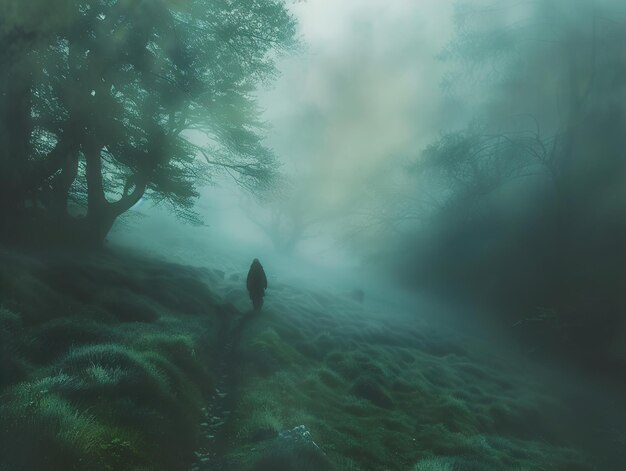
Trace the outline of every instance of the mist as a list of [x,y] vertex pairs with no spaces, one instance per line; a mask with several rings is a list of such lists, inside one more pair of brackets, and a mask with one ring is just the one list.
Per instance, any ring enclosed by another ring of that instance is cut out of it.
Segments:
[[285,470],[622,470],[626,465],[626,404],[624,397],[626,363],[626,5],[616,0],[378,0],[62,1],[57,5],[0,0],[0,333],[0,445],[0,469],[244,471]]

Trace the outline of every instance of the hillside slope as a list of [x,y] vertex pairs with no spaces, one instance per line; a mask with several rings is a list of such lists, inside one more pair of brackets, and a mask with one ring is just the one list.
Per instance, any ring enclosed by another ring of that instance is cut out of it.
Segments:
[[427,322],[416,312],[408,319],[356,301],[346,295],[302,288],[281,281],[271,284],[262,313],[251,314],[243,282],[245,271],[196,268],[141,257],[118,248],[100,253],[19,254],[8,250],[0,251],[0,469],[13,470],[302,470],[562,470],[625,469],[626,409],[622,399],[596,391],[593,385],[542,369],[517,356]]
[[88,253],[20,254],[6,250],[0,254],[0,468],[8,470],[125,470],[168,470],[183,469],[199,436],[200,410],[213,387],[212,364],[217,328],[223,313],[215,297],[207,287],[211,277],[210,271],[153,261],[121,252]]
[[[240,365],[239,398],[233,417],[228,425],[230,469],[302,469],[302,461],[312,461],[311,451],[323,454],[339,470],[416,470],[420,471],[561,470],[623,469],[626,464],[626,408],[622,397],[605,393],[588,381],[548,368],[542,368],[513,353],[422,320],[417,312],[409,321],[392,312],[376,312],[348,297],[314,292],[280,283],[271,290],[263,313],[249,323],[239,344]],[[307,448],[286,439],[295,428],[304,426],[315,445]],[[332,469],[320,459],[319,464],[306,469]]]

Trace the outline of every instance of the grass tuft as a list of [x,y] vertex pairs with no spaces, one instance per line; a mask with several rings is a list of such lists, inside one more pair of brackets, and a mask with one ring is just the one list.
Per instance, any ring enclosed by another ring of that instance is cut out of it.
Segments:
[[112,254],[47,254],[36,256],[0,251],[0,353],[0,469],[23,470],[100,470],[167,471],[184,468],[191,458],[199,436],[199,425],[206,396],[213,392],[208,353],[216,342],[217,312],[213,298],[206,286],[195,277],[196,270],[132,257],[123,258]]

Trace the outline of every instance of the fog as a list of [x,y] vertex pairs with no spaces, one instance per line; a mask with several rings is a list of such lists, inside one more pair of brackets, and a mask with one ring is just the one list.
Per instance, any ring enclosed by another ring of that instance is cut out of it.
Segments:
[[[372,198],[372,187],[383,193],[402,181],[408,164],[451,120],[444,115],[451,103],[441,86],[446,67],[438,57],[450,40],[452,32],[452,2],[397,2],[384,6],[375,1],[341,2],[315,1],[295,3],[290,7],[298,22],[299,49],[278,59],[279,76],[276,81],[259,87],[257,94],[263,118],[267,125],[266,142],[279,157],[284,183],[270,194],[250,195],[227,175],[220,176],[213,187],[205,187],[198,201],[198,209],[210,230],[261,247],[272,245],[271,236],[258,225],[270,225],[271,210],[280,207],[288,219],[296,211],[308,225],[292,250],[300,256],[326,264],[354,265],[360,263],[360,257],[345,239],[345,219],[362,213]],[[139,205],[133,211],[146,213],[147,205]],[[288,232],[293,221],[287,219],[283,231]]]
[[[0,469],[84,469],[287,470],[305,461],[315,470],[623,469],[625,465],[626,273],[626,3],[616,0],[257,0],[61,1],[54,9],[45,1],[0,0],[0,317],[1,419],[13,425],[0,432]],[[261,260],[263,277],[251,283],[252,260]],[[24,443],[42,443],[29,458]],[[90,443],[76,439],[83,427]],[[137,415],[137,429],[124,417]],[[30,423],[21,419],[35,408]]]
[[[204,224],[199,227],[181,226],[173,214],[168,217],[167,208],[153,207],[146,199],[132,209],[127,224],[150,237],[158,233],[160,239],[147,244],[156,248],[161,244],[166,256],[173,251],[179,261],[197,264],[198,251],[219,252],[205,260],[208,265],[233,267],[235,259],[243,267],[256,256],[270,266],[269,276],[342,292],[364,288],[389,302],[404,296],[406,302],[396,315],[403,316],[416,310],[417,297],[401,287],[387,273],[377,274],[378,267],[370,266],[364,256],[381,247],[355,244],[353,232],[362,230],[350,220],[368,212],[372,198],[390,194],[396,185],[411,185],[403,177],[412,157],[437,136],[446,121],[445,112],[451,103],[441,86],[446,67],[438,57],[453,34],[452,2],[423,2],[399,1],[387,6],[375,1],[338,2],[312,1],[293,3],[290,8],[297,21],[298,49],[278,57],[278,79],[259,87],[256,93],[267,129],[265,141],[280,159],[281,184],[265,193],[251,194],[227,174],[218,176],[212,186],[203,188],[196,207]],[[111,241],[136,240],[123,222],[112,232]],[[278,225],[276,235],[269,230],[273,223]],[[385,244],[383,240],[375,239],[372,244]],[[276,221],[276,212],[281,213],[282,219]],[[287,241],[293,235],[293,246]],[[154,217],[158,222],[145,221]],[[194,249],[183,247],[191,243]]]
[[[255,93],[266,129],[264,141],[280,161],[279,178],[273,187],[250,193],[225,172],[214,177],[212,187],[203,187],[196,206],[205,225],[200,231],[238,242],[248,256],[261,253],[330,268],[350,268],[415,292],[443,290],[443,298],[465,299],[468,307],[497,297],[490,289],[534,298],[524,310],[534,305],[562,303],[545,297],[543,291],[574,289],[551,286],[552,281],[531,279],[553,244],[572,238],[571,245],[584,244],[584,227],[595,226],[595,240],[584,249],[572,247],[586,265],[585,250],[620,286],[622,245],[616,241],[624,226],[616,220],[624,193],[624,168],[620,154],[623,98],[621,28],[626,12],[619,2],[544,2],[396,2],[386,6],[377,1],[340,2],[308,1],[288,5],[297,22],[297,49],[277,55],[278,78],[260,85]],[[555,260],[553,278],[575,269]],[[487,279],[479,287],[462,281],[466,277]],[[528,315],[518,311],[504,322],[511,324]],[[173,225],[191,233],[198,230],[171,220]],[[146,204],[133,211],[149,215]],[[618,263],[603,266],[605,255]],[[530,266],[510,267],[522,261]],[[458,258],[453,251],[466,249]],[[599,297],[614,298],[606,292]]]
[[[483,2],[399,1],[389,5],[376,1],[337,2],[317,0],[288,4],[296,23],[297,47],[275,56],[276,78],[259,84],[253,94],[263,125],[263,142],[275,155],[279,164],[273,185],[253,187],[228,170],[213,174],[210,186],[200,186],[195,206],[201,226],[183,224],[162,204],[154,207],[149,199],[141,200],[114,228],[109,240],[140,239],[142,245],[162,246],[166,256],[174,241],[188,257],[179,261],[194,262],[196,250],[214,254],[211,262],[221,265],[260,257],[272,266],[271,276],[347,291],[360,288],[392,300],[407,295],[403,312],[428,311],[433,318],[449,318],[415,306],[425,299],[434,299],[468,329],[503,329],[528,347],[568,356],[582,349],[582,362],[594,362],[625,355],[618,332],[625,331],[620,290],[625,284],[622,219],[626,170],[622,157],[624,88],[620,79],[624,73],[622,33],[626,10],[619,2],[580,0],[574,8],[570,2]],[[562,345],[550,334],[509,328],[550,312],[541,329],[571,338]],[[598,331],[594,341],[571,340],[591,328]],[[598,353],[596,342],[604,343],[611,329],[610,352]],[[145,236],[129,236],[128,227],[149,228]],[[191,133],[187,139],[200,144],[208,142],[202,135]],[[193,250],[184,250],[186,239],[193,240]]]

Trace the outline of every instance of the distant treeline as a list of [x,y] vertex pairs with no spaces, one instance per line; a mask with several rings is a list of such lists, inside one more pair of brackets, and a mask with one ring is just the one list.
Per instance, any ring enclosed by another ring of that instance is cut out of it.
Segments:
[[623,367],[626,363],[626,32],[626,10],[617,2],[548,0],[522,3],[500,8],[483,8],[468,2],[459,4],[456,13],[457,33],[443,55],[452,71],[445,81],[450,96],[460,111],[470,116],[469,125],[445,132],[417,158],[411,168],[416,183],[411,206],[396,218],[419,221],[398,236],[385,261],[410,285],[433,290],[451,298],[486,308],[487,314],[519,336],[531,350],[562,354],[594,367]]

